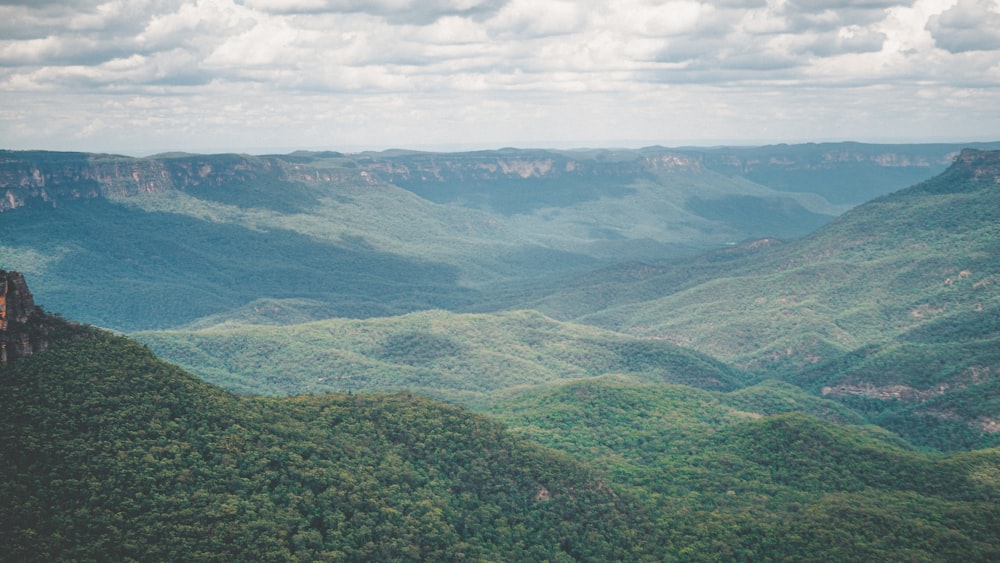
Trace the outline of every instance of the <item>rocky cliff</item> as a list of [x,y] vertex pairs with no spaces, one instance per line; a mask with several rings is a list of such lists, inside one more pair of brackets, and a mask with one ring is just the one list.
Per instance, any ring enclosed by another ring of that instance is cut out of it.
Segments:
[[1,151],[0,156],[0,212],[25,206],[42,203],[55,206],[67,201],[118,195],[126,196],[141,193],[155,193],[186,186],[230,180],[244,180],[260,172],[245,163],[235,162],[222,156],[172,159],[139,159],[105,154],[59,153],[40,151]]
[[657,171],[702,170],[699,158],[687,156],[664,149],[652,148],[639,151],[565,151],[507,149],[464,153],[423,153],[371,154],[359,159],[358,164],[388,181],[400,184],[420,182],[465,182],[474,183],[519,180],[610,178],[632,177]]
[[35,314],[36,309],[33,297],[27,286],[23,275],[17,272],[6,272],[0,269],[0,363],[5,363],[11,359],[28,355],[38,349],[42,349],[47,345],[43,342],[33,341],[30,332],[26,328],[30,318]]
[[333,182],[368,181],[361,171],[318,168],[297,162],[295,158],[265,157],[230,154],[208,155],[167,155],[158,157],[140,158],[103,154],[73,153],[38,151],[0,151],[0,212],[38,203],[55,206],[67,201],[105,197],[127,197],[141,194],[272,181]]
[[[567,151],[532,149],[511,149],[448,153],[401,151],[368,152],[350,155],[331,152],[299,152],[286,155],[255,156],[239,154],[200,155],[177,153],[138,158],[106,154],[0,150],[0,212],[29,205],[58,205],[63,202],[104,197],[129,197],[143,194],[257,184],[270,187],[285,181],[317,185],[394,183],[438,203],[467,200],[470,190],[492,190],[487,204],[504,206],[495,197],[519,200],[542,197],[549,204],[608,195],[605,189],[626,188],[642,177],[710,171],[729,176],[739,176],[779,191],[817,193],[832,202],[854,205],[916,183],[943,171],[964,146],[960,145],[870,145],[855,143],[833,143],[754,147],[606,149]],[[975,148],[1000,148],[1000,143],[985,143]]]
[[56,315],[49,314],[36,304],[23,275],[18,272],[0,270],[0,366],[5,366],[8,362],[46,350],[60,342],[82,338],[95,334],[92,326],[70,322]]
[[954,159],[956,167],[961,167],[966,169],[976,180],[994,183],[1000,183],[1000,151],[985,151],[973,149],[965,149]]

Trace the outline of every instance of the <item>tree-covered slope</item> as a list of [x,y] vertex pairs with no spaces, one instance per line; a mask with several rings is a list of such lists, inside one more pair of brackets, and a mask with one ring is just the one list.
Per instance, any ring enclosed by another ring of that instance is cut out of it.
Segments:
[[[996,324],[1000,270],[1000,152],[964,151],[949,170],[934,179],[858,207],[808,238],[782,244],[769,240],[714,252],[692,260],[639,268],[608,270],[534,302],[535,307],[559,318],[570,318],[621,331],[676,341],[760,374],[778,375],[817,393],[826,393],[868,414],[871,420],[925,445],[944,449],[984,447],[1000,443],[994,397],[997,383]],[[594,303],[599,311],[585,312],[585,303]]]
[[798,385],[842,402],[867,415],[869,419],[917,443],[943,450],[972,449],[1000,445],[1000,333],[998,323],[1000,308],[995,306],[979,311],[942,316],[904,333],[885,344],[868,346],[798,373],[791,379]]
[[625,494],[615,492],[590,470],[564,456],[511,436],[497,422],[408,395],[321,395],[279,399],[237,397],[156,359],[146,348],[120,337],[100,333],[89,339],[69,342],[0,367],[0,497],[0,541],[3,561],[91,560],[186,561],[536,560],[599,560],[661,558],[656,544],[644,545],[651,532],[649,516]]
[[[717,252],[697,260],[703,269],[695,284],[679,284],[673,292],[668,286],[658,286],[665,294],[650,300],[648,294],[624,294],[621,301],[600,304],[603,310],[576,317],[601,326],[687,342],[698,349],[757,370],[795,370],[871,343],[885,342],[906,331],[945,316],[960,315],[973,324],[978,313],[988,316],[998,297],[996,279],[1000,272],[999,224],[1000,194],[995,174],[1000,153],[968,151],[946,173],[927,182],[858,207],[809,237],[785,244],[760,243],[761,252],[748,247]],[[646,278],[642,283],[649,287],[655,282]],[[660,276],[655,270],[647,278]]]
[[[24,321],[66,330],[48,330],[47,348],[0,366],[0,541],[3,561],[81,560],[474,561],[993,560],[1000,556],[1000,451],[994,449],[948,455],[919,453],[880,428],[850,426],[852,414],[837,404],[774,381],[728,393],[614,375],[514,389],[490,408],[507,423],[406,394],[322,394],[275,398],[233,395],[156,358],[150,350],[130,340],[39,313]],[[531,313],[536,324],[552,323]]]
[[359,320],[337,319],[287,326],[221,326],[199,330],[150,331],[133,334],[164,358],[193,371],[213,383],[239,391],[272,394],[296,394],[306,392],[379,390],[408,390],[476,406],[503,390],[562,379],[599,376],[608,373],[630,374],[648,381],[680,383],[712,389],[732,389],[741,385],[742,374],[706,356],[663,341],[640,339],[590,327],[558,322],[532,311],[484,314],[456,314],[443,311],[428,311],[397,317]]
[[591,462],[655,506],[664,541],[672,552],[687,560],[884,561],[954,561],[991,560],[1000,555],[1000,503],[1000,452],[996,449],[949,455],[918,453],[898,438],[878,428],[833,424],[802,413],[811,412],[837,420],[844,407],[771,382],[763,389],[724,393],[663,384],[645,384],[605,378],[532,389],[494,405],[493,411],[519,433]]

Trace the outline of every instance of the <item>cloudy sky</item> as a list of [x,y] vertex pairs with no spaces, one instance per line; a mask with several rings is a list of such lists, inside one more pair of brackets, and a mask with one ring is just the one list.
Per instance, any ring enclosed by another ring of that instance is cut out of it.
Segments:
[[0,148],[103,151],[142,155],[165,150],[262,152],[307,149],[550,147],[741,144],[838,140],[893,142],[1000,140],[1000,0],[678,0],[0,0]]

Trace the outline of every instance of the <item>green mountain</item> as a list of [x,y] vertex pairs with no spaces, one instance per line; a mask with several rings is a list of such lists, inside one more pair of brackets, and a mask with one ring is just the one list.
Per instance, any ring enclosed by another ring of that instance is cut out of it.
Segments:
[[[557,318],[567,318],[623,332],[675,341],[762,375],[778,375],[805,388],[844,399],[893,428],[937,447],[974,447],[997,444],[995,394],[997,357],[995,317],[998,305],[1000,202],[1000,153],[968,150],[944,173],[928,181],[858,207],[806,238],[784,244],[769,239],[712,253],[692,261],[610,270],[535,301],[534,307]],[[593,293],[607,298],[587,301]],[[588,313],[585,303],[597,304]]]
[[[509,285],[502,290],[468,295],[480,310],[502,309],[507,303],[521,303],[557,318],[587,323],[629,335],[592,332],[526,312],[484,315],[460,315],[437,312],[362,321],[333,320],[301,325],[312,314],[330,313],[317,301],[256,301],[250,306],[203,319],[189,330],[138,334],[162,356],[220,385],[246,392],[282,394],[323,391],[406,389],[480,408],[500,390],[558,380],[616,373],[716,389],[734,389],[765,377],[779,377],[815,394],[835,399],[874,422],[921,445],[944,450],[981,448],[1000,444],[996,397],[996,326],[997,226],[996,153],[969,150],[936,178],[855,208],[808,238],[788,242],[766,239],[716,250],[700,256],[656,263],[624,263],[554,282],[551,278]],[[701,351],[750,371],[752,376],[691,356],[670,343]],[[255,326],[284,322],[282,327]]]
[[[554,282],[550,278],[477,294],[475,309],[488,310],[519,302],[557,318],[591,324],[625,334],[595,333],[526,312],[491,315],[460,315],[438,312],[363,321],[333,320],[301,325],[310,315],[286,302],[261,302],[195,323],[190,329],[137,335],[163,356],[220,385],[246,392],[281,394],[322,391],[406,389],[480,408],[500,390],[558,380],[617,373],[717,389],[733,389],[763,378],[781,378],[815,394],[833,399],[917,444],[938,449],[973,449],[998,445],[996,328],[991,322],[997,315],[997,226],[996,153],[969,150],[939,177],[855,208],[813,235],[790,242],[766,239],[724,248],[696,257],[653,263],[625,263]],[[744,373],[690,355],[674,343],[738,365]],[[282,327],[257,326],[283,319]]]
[[647,384],[604,378],[531,389],[495,405],[491,411],[506,420],[514,431],[590,462],[653,505],[665,541],[681,559],[822,561],[837,560],[988,560],[997,556],[1000,540],[996,528],[1000,450],[995,449],[946,456],[918,453],[901,440],[879,428],[831,424],[801,413],[811,411],[836,420],[847,409],[775,382],[733,393],[712,392],[683,386]]
[[611,490],[599,474],[566,456],[511,435],[495,421],[409,395],[318,395],[279,399],[239,397],[215,387],[155,358],[147,349],[123,338],[95,331],[88,338],[52,343],[49,349],[0,366],[3,407],[0,414],[0,541],[5,561],[96,560],[173,561],[328,561],[396,560],[555,561],[659,558],[663,551],[646,541],[655,533],[642,505],[625,492]]
[[[144,159],[74,153],[0,152],[0,263],[27,273],[0,272],[0,560],[549,561],[1000,561],[1000,295],[998,291],[1000,153],[951,147],[834,144],[744,148],[559,151],[502,150],[473,153],[298,153],[276,156],[167,154]],[[43,301],[80,320],[135,332],[149,346],[47,313],[35,305],[27,279]]]
[[[576,317],[600,325],[651,335],[690,340],[695,347],[757,369],[775,369],[787,364],[795,368],[829,358],[825,351],[849,349],[861,343],[879,342],[945,315],[979,312],[995,298],[997,219],[1000,195],[994,176],[1000,153],[968,151],[946,172],[930,181],[859,206],[808,237],[786,244],[767,239],[712,253],[672,269],[673,263],[648,268],[637,282],[640,292],[622,291],[615,302],[598,304],[602,310]],[[665,291],[655,299],[648,299],[654,291]],[[648,292],[641,291],[646,286],[656,287]],[[559,298],[573,299],[559,291]]]
[[237,391],[268,394],[291,394],[338,391],[407,390],[476,407],[507,390],[565,379],[592,377],[609,373],[626,374],[647,381],[679,383],[711,389],[734,389],[742,385],[740,373],[711,358],[667,342],[642,339],[585,326],[557,322],[531,310],[488,314],[459,314],[431,310],[398,317],[359,320],[336,319],[286,326],[236,325],[193,330],[135,332],[133,336],[150,346],[159,356],[186,368],[211,382]]
[[[320,394],[275,398],[233,395],[160,360],[146,348],[126,338],[68,322],[37,309],[19,281],[17,291],[4,293],[4,342],[23,341],[25,335],[44,335],[44,343],[0,366],[0,495],[0,536],[6,561],[72,560],[477,561],[995,560],[1000,554],[1000,449],[946,455],[921,453],[879,428],[854,425],[850,410],[774,380],[729,393],[617,376],[515,388],[490,409],[507,423],[408,394]],[[554,324],[536,314],[526,314],[537,324]]]
[[997,326],[1000,308],[995,307],[967,314],[947,315],[911,330],[885,344],[868,346],[801,372],[791,380],[825,396],[834,398],[867,415],[870,420],[916,442],[943,450],[972,449],[996,445],[1000,428],[997,423],[997,414],[1000,410],[1000,380],[997,376],[997,368],[1000,364],[1000,333]]
[[[811,232],[870,194],[894,191],[912,176],[930,177],[958,150],[958,146],[807,145],[733,149],[669,149],[558,151],[509,149],[468,153],[419,153],[400,151],[348,155],[331,152],[257,156],[168,154],[140,158],[95,154],[0,150],[0,264],[27,274],[44,302],[74,318],[119,330],[177,328],[210,316],[209,325],[226,318],[278,325],[334,317],[369,318],[437,308],[466,312],[526,308],[521,297],[573,274],[628,260],[648,261],[695,254],[731,243],[766,236],[795,237]],[[834,187],[819,180],[843,171],[855,195],[833,195]],[[114,288],[113,292],[92,292],[92,286]]]

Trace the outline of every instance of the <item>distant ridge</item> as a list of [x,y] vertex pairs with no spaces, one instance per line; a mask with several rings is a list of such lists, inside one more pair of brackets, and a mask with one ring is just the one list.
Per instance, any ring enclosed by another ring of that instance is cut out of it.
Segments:
[[[997,391],[1000,380],[997,332],[990,321],[1000,303],[1000,198],[1000,151],[962,150],[947,170],[932,179],[854,208],[809,237],[779,245],[765,245],[754,251],[739,246],[710,253],[697,259],[667,264],[629,284],[599,277],[568,292],[557,293],[539,303],[540,309],[558,318],[563,302],[576,320],[642,336],[673,340],[766,377],[780,376],[814,392],[836,397],[917,443],[944,448],[974,448],[1000,444]],[[595,311],[583,312],[578,308],[597,287],[602,295],[616,296]],[[919,345],[911,335],[922,334]]]
[[[302,165],[315,165],[331,158],[354,162],[354,166],[425,195],[441,192],[428,192],[425,184],[492,182],[504,179],[554,179],[564,175],[584,182],[602,178],[624,184],[638,176],[668,169],[707,169],[731,176],[739,176],[788,192],[816,191],[834,203],[858,203],[887,191],[874,186],[877,174],[893,178],[897,189],[943,169],[962,144],[873,145],[858,143],[812,143],[755,147],[673,148],[555,150],[510,148],[464,152],[429,152],[400,149],[352,154],[334,151],[296,151],[287,155],[200,154],[177,151],[136,158],[119,155],[73,152],[0,150],[0,188],[7,196],[0,199],[0,211],[21,205],[34,197],[53,202],[62,197],[95,197],[101,194],[130,194],[144,191],[247,180],[265,174],[288,180],[303,177]],[[978,143],[977,148],[1000,148],[1000,143]],[[334,169],[323,164],[319,168],[329,174]],[[843,182],[845,172],[851,175],[851,182]],[[304,177],[321,179],[312,172]]]
[[[360,318],[401,314],[426,309],[469,311],[525,308],[520,292],[546,280],[623,261],[647,261],[696,254],[712,248],[765,237],[792,238],[814,231],[848,207],[801,189],[812,181],[798,183],[796,192],[749,181],[739,170],[713,170],[711,162],[740,161],[740,169],[753,170],[752,162],[791,162],[767,169],[808,179],[825,174],[848,173],[844,184],[882,193],[898,182],[897,171],[927,176],[949,147],[938,147],[935,159],[926,160],[926,147],[851,146],[871,175],[862,178],[840,164],[843,146],[780,147],[780,151],[802,150],[802,159],[762,158],[760,153],[662,148],[565,151],[530,149],[444,153],[406,151],[348,154],[335,151],[302,151],[287,155],[205,155],[174,153],[138,159],[119,155],[0,150],[0,262],[33,277],[33,290],[56,308],[84,321],[120,330],[175,327],[264,303],[277,304],[284,318],[316,320],[333,316]],[[90,293],[79,279],[117,288],[114,296]],[[833,163],[832,167],[814,168],[814,160]]]

